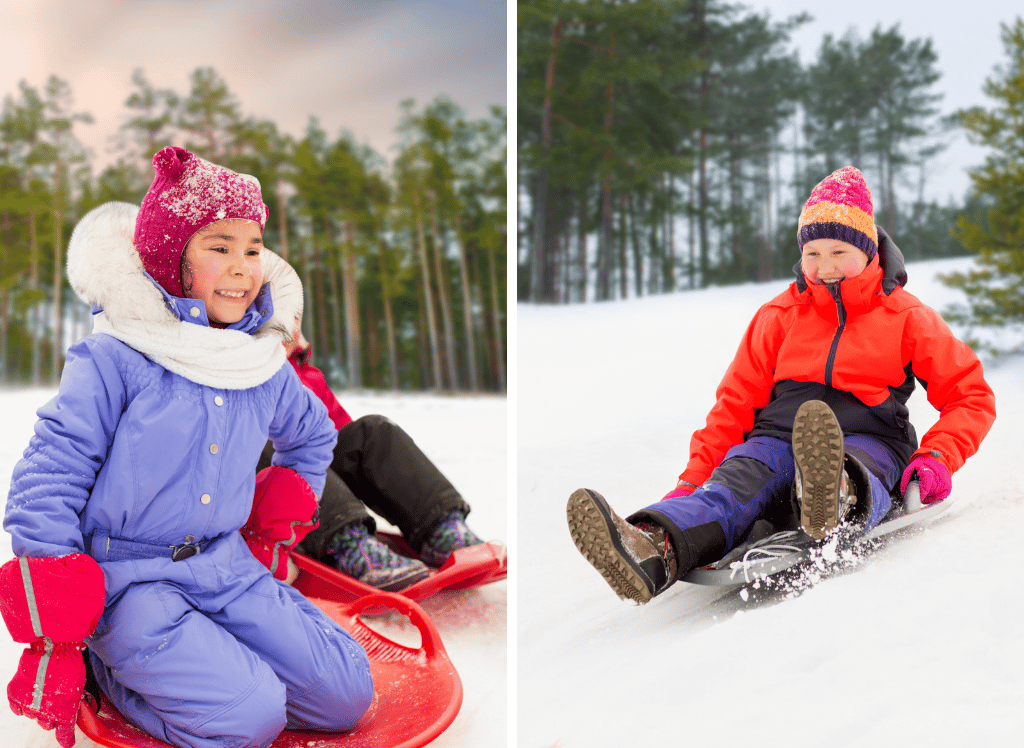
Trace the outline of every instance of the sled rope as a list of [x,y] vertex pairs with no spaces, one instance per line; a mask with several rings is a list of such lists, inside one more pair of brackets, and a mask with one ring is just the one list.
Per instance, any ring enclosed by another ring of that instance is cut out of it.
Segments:
[[787,539],[796,539],[804,533],[798,531],[788,531],[774,534],[765,545],[755,546],[746,551],[741,560],[735,561],[730,564],[731,574],[729,579],[734,579],[739,572],[743,572],[745,582],[750,583],[750,569],[753,564],[784,557],[792,553],[800,553],[804,549],[796,545],[785,543]]

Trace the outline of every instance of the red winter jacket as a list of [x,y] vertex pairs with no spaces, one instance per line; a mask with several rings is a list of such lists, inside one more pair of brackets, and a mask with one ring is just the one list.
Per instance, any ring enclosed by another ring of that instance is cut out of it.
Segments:
[[324,374],[317,368],[309,364],[311,348],[296,351],[289,357],[289,361],[297,373],[301,382],[315,394],[327,407],[329,415],[338,431],[353,420],[336,398],[327,383]]
[[[877,254],[859,276],[843,281],[836,290],[825,285],[809,285],[803,277],[757,311],[717,391],[717,400],[707,418],[707,425],[692,436],[689,463],[679,480],[700,486],[733,446],[752,436],[770,436],[790,440],[795,413],[800,404],[811,399],[824,400],[834,410],[845,433],[869,435],[889,447],[903,466],[916,454],[933,453],[953,474],[975,453],[995,418],[994,394],[983,377],[982,365],[969,347],[955,338],[939,314],[897,285],[888,295],[883,288],[883,271]],[[905,403],[913,390],[915,378],[925,386],[929,402],[941,413],[939,419],[918,443]]]

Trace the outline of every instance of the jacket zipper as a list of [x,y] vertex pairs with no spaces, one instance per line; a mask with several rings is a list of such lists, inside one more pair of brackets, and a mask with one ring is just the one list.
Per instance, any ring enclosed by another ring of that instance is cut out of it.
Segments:
[[834,362],[840,338],[845,328],[846,316],[845,308],[842,302],[840,284],[835,284],[835,286],[829,285],[828,289],[837,306],[838,321],[839,325],[833,339],[826,366],[825,378],[825,382],[830,388],[832,385],[832,381]]

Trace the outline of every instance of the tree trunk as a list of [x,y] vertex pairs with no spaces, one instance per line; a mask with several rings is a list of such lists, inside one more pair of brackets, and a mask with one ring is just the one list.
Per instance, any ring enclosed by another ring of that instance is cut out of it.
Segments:
[[[7,344],[9,321],[9,295],[6,287],[0,286],[0,386],[5,386],[13,384],[13,381],[9,374],[7,367]],[[4,250],[2,259],[6,262],[6,250]]]
[[610,177],[605,176],[601,183],[601,229],[599,235],[597,276],[596,281],[596,300],[607,300],[611,298],[612,285],[611,276],[614,249],[613,244],[614,239],[611,182]]
[[345,221],[345,237],[341,244],[342,250],[342,277],[343,281],[346,325],[347,358],[349,371],[350,385],[355,388],[362,388],[361,367],[361,337],[359,315],[357,265],[354,243],[355,229],[352,221]]
[[53,256],[54,260],[53,281],[53,338],[51,380],[54,385],[58,385],[63,366],[64,336],[63,311],[62,307],[63,273],[62,229],[63,225],[63,202],[61,191],[62,164],[58,161],[55,166],[54,202],[52,211],[53,217]]
[[[38,387],[40,383],[40,368],[41,364],[40,333],[41,310],[38,301],[33,301],[28,316],[28,324],[31,341],[31,385]],[[29,287],[33,292],[39,290],[39,253],[36,216],[35,209],[31,209],[29,213],[30,247],[30,264]]]
[[451,390],[458,390],[459,384],[453,319],[449,294],[446,269],[446,258],[443,251],[437,213],[436,197],[431,206],[431,220],[430,225],[434,250],[433,255],[435,263],[434,273],[437,285],[443,324],[445,361],[448,372],[448,381]]
[[581,194],[578,203],[579,208],[577,229],[578,237],[577,276],[574,301],[586,302],[587,298],[588,274],[589,267],[588,258],[588,244],[586,223],[587,199],[587,191],[585,187],[581,189]]
[[620,201],[618,242],[619,288],[620,298],[624,299],[628,298],[628,285],[627,222],[628,218],[626,208],[626,204],[628,200],[628,196],[624,196]]
[[472,292],[469,280],[468,263],[464,239],[463,239],[460,214],[456,213],[455,217],[456,229],[456,241],[459,253],[460,275],[463,299],[463,320],[465,328],[466,348],[466,356],[470,390],[474,392],[479,390],[476,354],[473,309],[474,305]]
[[632,246],[635,296],[643,297],[644,287],[643,281],[644,277],[642,250],[638,227],[637,213],[642,211],[643,206],[637,207],[638,200],[633,192],[628,197],[628,218],[630,242]]
[[[338,279],[339,272],[333,265],[324,268],[322,272],[326,275],[328,281],[330,300],[330,337],[333,344],[329,359],[340,361],[346,349],[342,339],[342,330],[345,324],[342,319],[344,315],[341,285]],[[325,232],[330,232],[332,228],[332,222],[328,219],[325,223]]]
[[554,86],[557,57],[557,49],[566,20],[556,18],[551,37],[551,48],[545,71],[545,94],[542,112],[540,142],[540,166],[537,171],[533,209],[533,239],[530,257],[530,299],[535,302],[548,301],[546,290],[553,287],[553,279],[545,277],[550,271],[547,220],[548,178],[546,163],[552,143],[551,123],[552,117],[552,94]]
[[705,288],[708,284],[710,253],[707,221],[708,205],[707,150],[707,132],[701,131],[699,138],[698,163],[698,190],[697,221],[699,249],[699,266],[700,286]]
[[695,211],[693,209],[695,190],[693,180],[693,176],[691,173],[688,183],[689,208],[687,213],[688,223],[688,288],[693,290],[696,286],[696,276],[697,254],[696,236],[697,230]]
[[288,227],[287,222],[287,199],[284,193],[282,182],[278,181],[276,185],[276,194],[278,206],[278,224],[279,230],[278,245],[278,251],[281,257],[287,262],[289,258]]
[[390,286],[390,278],[387,266],[383,240],[378,240],[378,255],[381,277],[383,314],[385,323],[386,343],[388,354],[388,358],[390,389],[396,391],[400,390],[398,352]]
[[323,284],[324,266],[321,260],[321,253],[314,232],[311,237],[312,245],[313,289],[313,315],[316,320],[316,335],[317,347],[320,353],[316,358],[320,368],[329,369],[326,365],[329,360],[329,332],[327,314]]
[[[492,323],[494,334],[493,341],[494,355],[496,366],[496,383],[499,390],[504,392],[507,388],[505,368],[505,356],[503,342],[503,330],[501,320],[501,305],[499,300],[493,248],[488,245],[488,266]],[[503,242],[507,242],[507,238],[503,233],[502,238]]]
[[426,310],[427,329],[429,341],[431,370],[433,376],[432,385],[435,389],[443,389],[440,346],[431,288],[428,254],[423,227],[420,196],[418,192],[413,195],[416,213],[416,226],[420,264],[422,272],[424,299]]
[[663,263],[661,292],[669,293],[675,290],[676,280],[675,227],[675,200],[674,179],[671,174],[667,174],[666,189],[664,245],[662,252]]
[[770,169],[771,162],[770,153],[766,148],[763,155],[759,177],[760,183],[757,198],[760,209],[760,226],[758,246],[758,281],[766,281],[772,277],[773,255],[772,247],[773,233],[771,203],[772,195]]

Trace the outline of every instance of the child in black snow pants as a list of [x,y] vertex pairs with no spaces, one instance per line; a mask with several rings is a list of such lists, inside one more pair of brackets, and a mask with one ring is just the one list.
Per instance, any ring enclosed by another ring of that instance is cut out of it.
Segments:
[[[369,415],[353,420],[331,391],[322,372],[309,363],[311,347],[302,335],[300,314],[286,349],[289,361],[301,380],[326,406],[339,435],[319,506],[319,526],[308,534],[297,549],[315,559],[375,588],[397,592],[429,576],[431,567],[440,567],[455,550],[484,542],[465,523],[471,507],[401,426],[383,415]],[[419,560],[398,553],[375,536],[376,524],[366,507],[397,526],[410,546],[418,552]],[[270,465],[275,450],[268,441],[257,467],[258,471]]]

